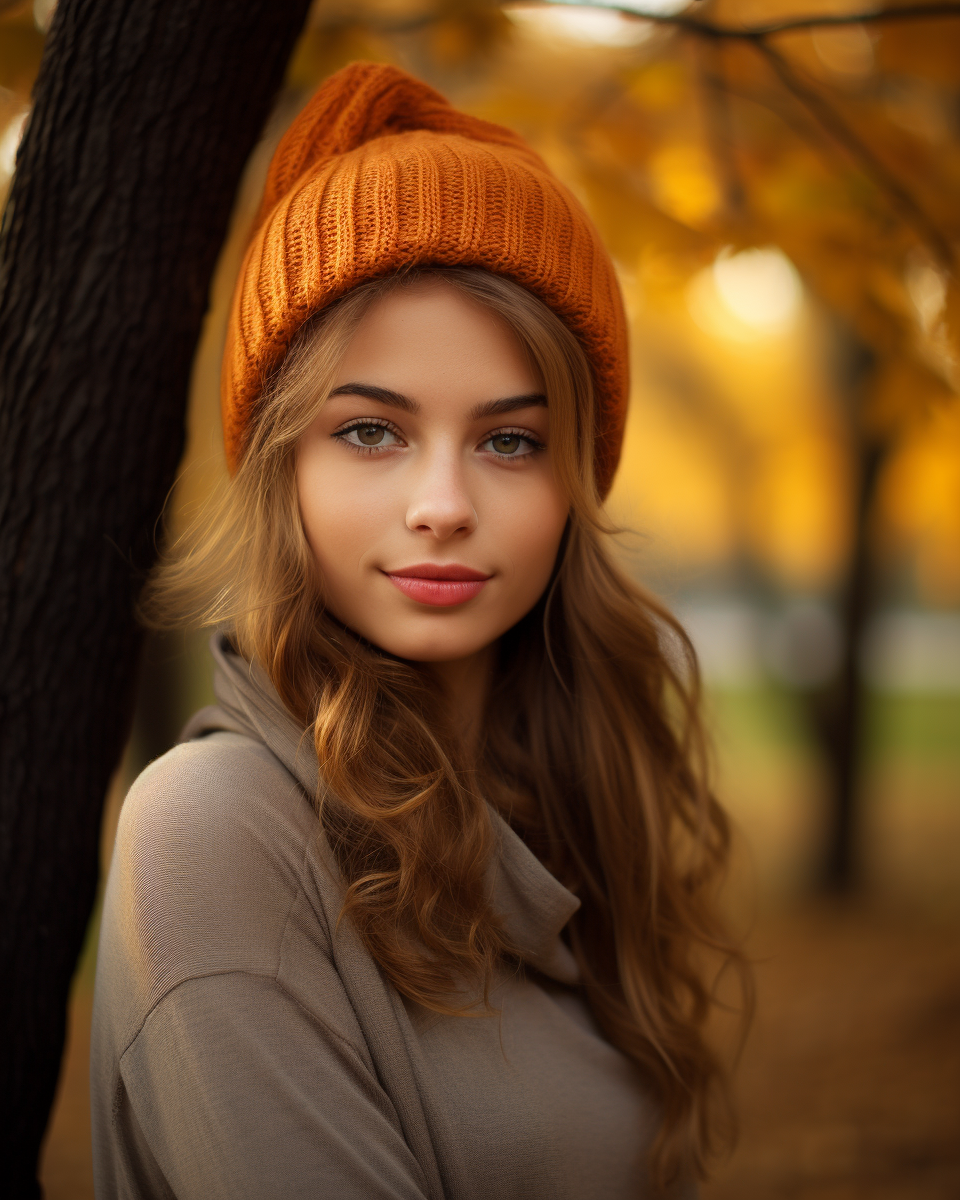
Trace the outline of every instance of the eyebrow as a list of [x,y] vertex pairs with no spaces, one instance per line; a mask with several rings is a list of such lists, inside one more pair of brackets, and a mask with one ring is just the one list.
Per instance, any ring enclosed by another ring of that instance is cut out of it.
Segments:
[[330,396],[345,395],[353,395],[380,402],[410,413],[418,413],[420,405],[402,394],[386,388],[356,382],[352,382],[337,387],[330,392]]
[[547,407],[547,397],[539,393],[531,393],[478,404],[471,410],[470,419],[476,420],[491,416],[504,414],[530,407]]
[[[413,414],[419,412],[421,406],[405,395],[387,388],[355,382],[350,382],[334,389],[329,396],[346,395],[353,395],[376,401]],[[541,393],[529,393],[476,404],[469,414],[470,420],[477,420],[496,415],[501,415],[530,407],[547,407],[547,397]]]

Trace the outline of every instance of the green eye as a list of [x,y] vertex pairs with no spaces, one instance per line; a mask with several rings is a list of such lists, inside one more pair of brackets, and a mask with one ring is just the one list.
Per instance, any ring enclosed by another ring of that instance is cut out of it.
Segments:
[[520,448],[524,440],[523,438],[516,434],[501,434],[494,436],[491,440],[491,444],[496,452],[501,454],[510,455],[515,454]]
[[375,425],[366,425],[355,428],[355,432],[358,440],[362,445],[371,446],[379,445],[383,440],[386,431],[383,426]]

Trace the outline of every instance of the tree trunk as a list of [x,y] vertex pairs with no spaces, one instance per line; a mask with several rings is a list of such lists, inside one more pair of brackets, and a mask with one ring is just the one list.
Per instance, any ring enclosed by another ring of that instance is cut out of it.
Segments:
[[308,8],[308,0],[233,0],[227,4],[189,0],[61,0],[50,32],[0,239],[0,976],[3,981],[2,1167],[5,1196],[39,1196],[34,1170],[62,1055],[67,993],[95,893],[101,804],[127,734],[140,638],[133,617],[134,596],[154,556],[155,527],[182,451],[187,385],[211,276],[243,165],[261,130]]
[[816,718],[821,743],[826,755],[831,794],[822,881],[828,892],[851,893],[859,882],[858,850],[860,829],[859,809],[866,695],[861,658],[864,632],[875,605],[873,565],[869,547],[870,523],[877,482],[883,460],[882,447],[869,443],[861,447],[854,547],[841,606],[842,653],[837,679],[826,695],[821,696]]
[[862,659],[862,643],[867,624],[875,608],[877,582],[870,542],[877,485],[884,459],[885,445],[863,429],[864,401],[877,365],[874,353],[846,329],[836,329],[835,367],[839,389],[846,399],[851,445],[855,452],[856,476],[852,515],[853,542],[846,576],[839,599],[841,651],[836,678],[825,688],[808,695],[809,712],[825,759],[830,794],[825,849],[820,880],[826,890],[839,894],[854,892],[858,883],[859,808],[866,695]]

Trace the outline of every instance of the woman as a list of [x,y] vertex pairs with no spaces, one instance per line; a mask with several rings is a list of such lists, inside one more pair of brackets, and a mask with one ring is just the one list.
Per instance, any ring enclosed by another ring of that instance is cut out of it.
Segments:
[[726,856],[727,825],[705,782],[692,655],[676,623],[612,564],[600,505],[617,462],[626,400],[625,323],[612,267],[582,209],[515,134],[455,112],[433,91],[393,68],[355,63],[322,86],[278,147],[237,289],[224,360],[222,412],[232,483],[151,581],[144,612],[157,624],[187,617],[215,626],[218,707],[197,714],[177,747],[142,773],[124,804],[105,904],[98,968],[92,1081],[97,1189],[99,1197],[578,1197],[687,1194],[713,1140],[720,1069],[703,1036],[711,995],[702,973],[705,952],[731,962],[708,888]]

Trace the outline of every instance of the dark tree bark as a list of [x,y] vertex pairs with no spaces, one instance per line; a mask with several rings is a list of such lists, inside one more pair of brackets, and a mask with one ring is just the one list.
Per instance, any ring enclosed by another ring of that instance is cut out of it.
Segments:
[[853,541],[847,573],[839,598],[841,650],[836,678],[826,687],[807,695],[810,716],[824,756],[830,790],[825,850],[820,881],[827,891],[841,894],[855,892],[858,882],[859,808],[867,692],[863,674],[862,647],[864,632],[877,604],[877,579],[870,542],[878,480],[882,470],[886,446],[863,429],[864,400],[877,363],[873,352],[846,330],[837,330],[835,352],[838,384],[847,401],[850,440],[856,456],[856,476],[852,515]]
[[103,798],[128,730],[140,637],[132,614],[136,593],[154,554],[155,526],[181,454],[188,379],[213,269],[242,167],[264,123],[308,7],[308,0],[136,0],[61,0],[46,48],[0,241],[0,941],[3,1016],[2,1189],[7,1196],[37,1196],[36,1160],[56,1082],[64,1038],[66,997],[96,890],[98,837]]
[[830,791],[825,856],[822,871],[822,883],[829,892],[846,893],[854,891],[859,881],[858,851],[860,828],[859,810],[862,757],[867,695],[861,660],[863,636],[875,606],[873,563],[869,545],[870,523],[877,482],[883,462],[883,448],[867,443],[860,452],[854,547],[847,580],[841,600],[842,653],[837,677],[830,688],[812,697],[814,723],[826,759]]

